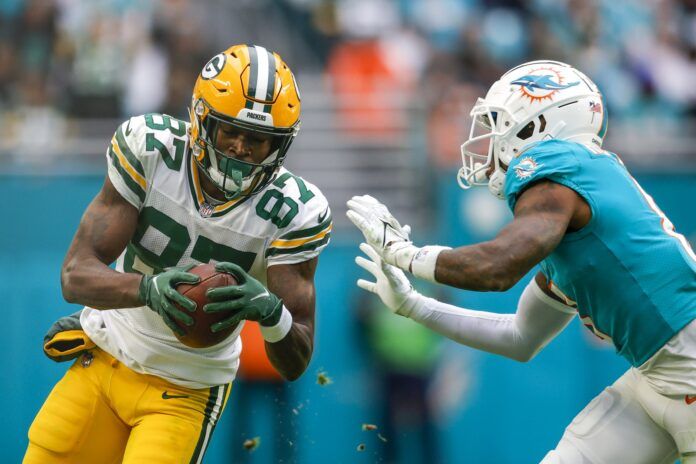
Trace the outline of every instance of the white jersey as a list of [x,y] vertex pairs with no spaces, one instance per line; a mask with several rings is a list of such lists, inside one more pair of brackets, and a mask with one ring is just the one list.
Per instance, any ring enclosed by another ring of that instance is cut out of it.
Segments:
[[[253,196],[234,200],[215,207],[207,203],[200,186],[195,162],[188,148],[188,123],[159,113],[130,118],[117,129],[107,153],[109,179],[122,196],[140,211],[137,230],[116,264],[117,271],[156,274],[169,267],[220,261],[235,262],[265,285],[267,266],[299,263],[316,257],[328,243],[332,224],[328,203],[318,188],[282,167],[273,182]],[[199,349],[182,345],[156,312],[144,307],[98,310],[87,307],[82,313],[81,322],[85,331],[98,346],[135,371],[158,376],[176,384],[192,388],[205,388],[232,382],[237,371],[241,349],[240,333],[242,324],[227,338],[215,346]]]

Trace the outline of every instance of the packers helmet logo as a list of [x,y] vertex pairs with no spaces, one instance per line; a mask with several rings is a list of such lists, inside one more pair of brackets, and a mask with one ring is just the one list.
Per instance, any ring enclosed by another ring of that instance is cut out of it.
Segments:
[[220,53],[212,58],[204,67],[201,73],[201,77],[206,80],[212,79],[218,75],[222,70],[225,64],[226,60],[226,56],[224,53]]

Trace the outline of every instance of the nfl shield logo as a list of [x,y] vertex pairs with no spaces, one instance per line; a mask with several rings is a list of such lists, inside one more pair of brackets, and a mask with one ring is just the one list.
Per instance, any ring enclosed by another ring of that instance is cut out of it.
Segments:
[[214,210],[213,206],[207,203],[204,203],[200,206],[199,211],[200,215],[205,218],[209,217],[213,214]]

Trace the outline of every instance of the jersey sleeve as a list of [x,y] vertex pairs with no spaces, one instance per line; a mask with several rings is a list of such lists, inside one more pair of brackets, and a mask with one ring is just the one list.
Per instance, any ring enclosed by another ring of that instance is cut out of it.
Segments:
[[[288,226],[281,229],[274,235],[265,251],[268,266],[282,264],[293,264],[309,260],[319,255],[324,248],[328,245],[333,225],[330,208],[326,199],[318,188],[292,175],[302,183],[302,192],[297,192],[299,196],[290,194],[298,199],[297,203],[299,207],[299,211]],[[300,197],[308,198],[311,194],[310,199],[303,203]]]
[[505,185],[505,197],[512,212],[520,195],[530,186],[536,182],[545,179],[564,185],[578,192],[581,196],[586,197],[584,191],[575,181],[579,167],[579,162],[571,147],[562,141],[551,140],[551,141],[542,142],[523,152],[510,163],[506,176]]
[[146,129],[143,116],[131,118],[123,123],[117,128],[106,152],[109,179],[120,194],[135,207],[140,209],[144,203],[148,190],[156,159],[146,154],[145,145]]

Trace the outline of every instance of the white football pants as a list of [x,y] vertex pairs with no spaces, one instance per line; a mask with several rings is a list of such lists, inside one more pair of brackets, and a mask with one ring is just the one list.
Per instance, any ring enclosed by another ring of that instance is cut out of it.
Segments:
[[655,392],[638,370],[631,368],[613,384],[596,397],[580,412],[566,429],[555,450],[548,452],[541,464],[672,464],[680,455],[682,464],[696,464],[696,403],[686,403],[691,397],[668,397]]

